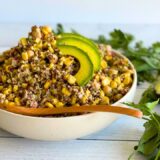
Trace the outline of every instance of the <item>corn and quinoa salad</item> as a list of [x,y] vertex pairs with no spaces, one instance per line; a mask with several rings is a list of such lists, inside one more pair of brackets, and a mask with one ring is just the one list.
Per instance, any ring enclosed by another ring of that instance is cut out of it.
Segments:
[[74,74],[79,70],[80,64],[74,57],[61,55],[59,50],[56,45],[57,36],[53,33],[51,28],[47,26],[38,27],[33,25],[32,29],[27,38],[21,38],[17,46],[5,51],[0,57],[0,103],[20,105],[32,108],[45,107],[66,107],[76,105],[76,106],[85,105],[110,104],[114,103],[126,94],[132,85],[133,77],[133,71],[127,59],[123,58],[112,51],[111,46],[101,45],[98,46],[101,54],[102,54],[101,69],[97,72],[94,73],[93,77],[88,84],[82,87],[77,84]]

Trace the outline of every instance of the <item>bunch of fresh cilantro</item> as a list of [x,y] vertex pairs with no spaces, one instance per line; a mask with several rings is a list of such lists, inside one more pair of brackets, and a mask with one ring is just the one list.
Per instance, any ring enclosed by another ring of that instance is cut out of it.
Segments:
[[[153,112],[154,107],[157,105],[159,100],[157,100],[157,101],[145,103],[133,104],[135,103],[124,103],[134,108],[140,109],[143,113],[144,117],[142,118],[146,120],[145,125],[144,123],[145,130],[139,142],[138,146],[135,147],[135,150],[140,153],[147,157],[148,159],[149,160],[160,160],[160,115],[155,112]],[[129,160],[131,160],[131,156],[130,155]]]

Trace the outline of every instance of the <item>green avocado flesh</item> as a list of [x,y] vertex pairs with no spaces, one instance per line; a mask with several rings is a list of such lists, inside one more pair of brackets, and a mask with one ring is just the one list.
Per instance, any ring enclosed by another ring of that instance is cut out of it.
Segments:
[[96,44],[94,42],[87,38],[79,34],[71,33],[64,33],[60,35],[62,38],[67,38],[65,37],[69,38],[67,37],[71,38],[69,37],[77,38],[84,41],[85,42],[89,44],[93,47],[98,50]]
[[77,34],[64,33],[66,34],[62,34],[60,39],[56,42],[58,42],[58,44],[62,44],[75,46],[81,49],[87,53],[92,62],[94,67],[94,71],[98,71],[100,68],[101,56],[97,47],[92,41],[84,37]]
[[76,80],[79,85],[82,86],[83,86],[88,83],[91,78],[92,78],[93,74],[93,65],[90,59],[87,54],[87,53],[80,49],[74,46],[62,45],[58,45],[59,50],[60,50],[62,55],[68,55],[72,56],[78,60],[80,64],[80,68],[76,74],[75,75]]

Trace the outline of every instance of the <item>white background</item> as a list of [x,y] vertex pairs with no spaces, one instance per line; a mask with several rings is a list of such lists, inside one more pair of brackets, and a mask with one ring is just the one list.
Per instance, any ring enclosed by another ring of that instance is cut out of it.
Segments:
[[0,0],[0,23],[55,23],[59,22],[76,23],[119,23],[160,23],[160,0]]

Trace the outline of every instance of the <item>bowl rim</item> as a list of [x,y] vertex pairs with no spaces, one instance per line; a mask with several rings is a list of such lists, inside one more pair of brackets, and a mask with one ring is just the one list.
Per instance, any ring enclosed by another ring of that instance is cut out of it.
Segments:
[[[56,118],[56,120],[61,119],[73,119],[80,118],[84,117],[84,118],[89,116],[93,116],[97,114],[98,113],[103,113],[101,112],[93,112],[85,114],[80,115],[76,115],[63,117],[64,116],[60,117],[39,117],[31,116],[23,115],[15,113],[10,112],[5,110],[0,110],[0,111],[11,115],[14,116],[21,118],[37,119],[42,120],[42,119],[45,120],[51,120],[51,119],[55,120]],[[121,100],[121,103],[125,97],[129,94],[130,94],[131,90],[133,89],[136,84],[137,86],[137,73],[135,68],[131,61],[124,55],[121,53],[120,52],[120,51],[112,49],[112,51],[121,57],[123,57],[123,58],[128,60],[129,63],[133,70],[133,81],[132,85],[129,90],[124,96],[114,103],[110,105],[114,105],[113,106],[117,104],[118,102],[119,104]]]

